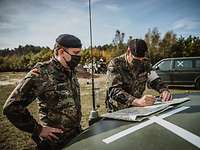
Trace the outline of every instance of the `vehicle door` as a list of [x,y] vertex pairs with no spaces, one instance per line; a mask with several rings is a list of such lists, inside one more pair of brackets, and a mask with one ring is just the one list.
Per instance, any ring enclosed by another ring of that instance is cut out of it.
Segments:
[[172,64],[172,60],[164,60],[159,63],[154,67],[157,73],[160,77],[165,83],[170,84],[171,82],[171,72]]
[[195,76],[195,72],[194,63],[193,59],[176,59],[178,60],[174,60],[173,66],[173,70],[172,77],[173,84],[182,85],[188,85],[193,84],[193,83]]
[[200,80],[200,57],[198,58],[196,58],[195,61],[195,76],[194,74],[195,78],[195,82],[196,84],[197,80]]

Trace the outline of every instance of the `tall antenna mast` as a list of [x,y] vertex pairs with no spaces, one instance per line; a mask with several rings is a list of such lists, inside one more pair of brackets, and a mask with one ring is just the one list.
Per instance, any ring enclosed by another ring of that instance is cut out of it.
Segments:
[[89,125],[93,124],[95,121],[96,123],[96,121],[98,117],[98,112],[96,111],[95,104],[95,98],[94,83],[94,64],[93,59],[94,55],[93,57],[92,42],[92,24],[91,9],[91,0],[89,0],[89,13],[90,29],[90,46],[92,58],[92,105],[93,105],[91,113],[90,111],[89,121]]
[[93,54],[92,45],[93,47],[92,42],[92,24],[91,9],[91,0],[89,0],[89,13],[90,27],[90,45],[92,60],[92,98],[93,106],[93,110],[96,110],[95,105],[95,98],[94,83],[94,65],[93,56],[94,58]]

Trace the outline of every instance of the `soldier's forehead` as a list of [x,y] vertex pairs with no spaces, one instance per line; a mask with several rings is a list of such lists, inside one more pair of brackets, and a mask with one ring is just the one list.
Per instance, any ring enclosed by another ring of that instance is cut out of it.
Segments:
[[82,49],[80,48],[69,48],[67,49],[73,52],[78,52]]

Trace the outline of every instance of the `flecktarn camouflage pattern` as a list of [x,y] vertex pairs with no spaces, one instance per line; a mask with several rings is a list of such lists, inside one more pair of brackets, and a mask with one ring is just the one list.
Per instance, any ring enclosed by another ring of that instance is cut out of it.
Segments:
[[[18,128],[24,131],[31,133],[39,133],[41,129],[41,125],[64,129],[64,133],[59,135],[59,140],[55,140],[55,142],[51,142],[52,145],[57,144],[63,144],[73,137],[78,134],[78,133],[81,128],[80,124],[82,113],[81,114],[80,95],[80,89],[78,81],[76,75],[75,71],[67,70],[54,58],[49,61],[44,63],[38,63],[25,77],[18,85],[11,94],[7,100],[4,106],[4,113],[11,122]],[[37,98],[39,109],[39,123],[33,118],[26,107],[33,101]]]
[[167,89],[166,85],[162,82],[155,72],[155,71],[152,70],[150,60],[147,58],[145,58],[141,61],[134,59],[130,65],[127,61],[126,54],[120,55],[122,56],[117,57],[112,60],[111,61],[108,66],[107,77],[107,88],[106,105],[108,109],[109,112],[111,112],[126,108],[131,107],[132,103],[135,98],[141,98],[145,89],[147,83],[149,88],[150,87],[160,92]]

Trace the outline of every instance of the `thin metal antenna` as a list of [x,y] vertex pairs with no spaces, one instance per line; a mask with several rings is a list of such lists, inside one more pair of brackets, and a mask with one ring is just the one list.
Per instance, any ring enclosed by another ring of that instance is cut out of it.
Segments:
[[93,57],[92,42],[92,25],[91,10],[91,0],[89,0],[89,13],[90,27],[90,44],[92,59],[92,98],[93,102],[92,100],[93,104],[93,110],[96,110],[95,105],[95,99],[94,84],[94,66]]
[[98,117],[98,112],[96,111],[95,104],[95,98],[94,83],[94,64],[93,59],[94,55],[93,57],[92,42],[92,24],[91,9],[91,0],[89,0],[89,12],[90,28],[90,44],[92,59],[92,103],[93,105],[91,113],[90,111],[89,121],[89,125],[91,125],[97,121]]

